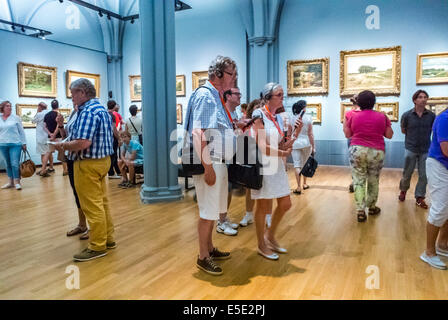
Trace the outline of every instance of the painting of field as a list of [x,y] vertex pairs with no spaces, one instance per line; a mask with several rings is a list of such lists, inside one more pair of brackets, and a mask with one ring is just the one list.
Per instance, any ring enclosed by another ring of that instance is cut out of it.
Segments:
[[67,70],[66,75],[66,92],[67,98],[72,98],[70,88],[71,83],[81,78],[89,80],[94,86],[96,91],[96,98],[100,98],[100,76],[99,74],[95,74],[79,72],[77,71]]
[[57,97],[57,67],[48,67],[24,63],[20,62],[18,65],[19,93],[19,96],[38,97]]
[[291,60],[287,62],[288,84],[288,95],[313,95],[328,94],[328,78],[329,58],[320,58],[322,59],[306,60]]
[[52,73],[51,71],[43,70],[38,69],[33,67],[24,67],[25,81],[25,90],[41,92],[42,93],[52,93],[52,78],[51,80]]
[[418,54],[417,73],[417,84],[427,84],[448,83],[448,52],[444,53]]
[[16,114],[21,118],[22,122],[24,128],[35,128],[36,126],[32,121],[37,112],[38,106],[36,105],[20,104],[16,104]]

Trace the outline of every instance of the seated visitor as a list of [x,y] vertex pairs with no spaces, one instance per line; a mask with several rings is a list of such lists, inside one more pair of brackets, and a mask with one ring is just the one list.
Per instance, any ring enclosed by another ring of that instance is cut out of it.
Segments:
[[[122,142],[120,159],[118,163],[122,176],[122,180],[119,186],[124,188],[128,188],[136,186],[135,179],[135,168],[143,166],[143,148],[141,144],[135,140],[131,140],[131,134],[127,131],[120,131],[120,138]],[[129,172],[129,178],[128,180],[127,172]]]

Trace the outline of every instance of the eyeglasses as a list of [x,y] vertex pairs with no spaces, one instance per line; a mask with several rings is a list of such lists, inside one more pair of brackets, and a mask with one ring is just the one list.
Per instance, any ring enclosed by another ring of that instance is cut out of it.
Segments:
[[285,95],[282,93],[278,93],[280,94],[271,95],[274,96],[278,97],[282,97]]
[[224,70],[223,72],[231,76],[231,77],[236,76],[237,76],[237,72],[232,73]]
[[233,92],[230,94],[235,95],[236,95],[240,97],[243,95],[239,92]]

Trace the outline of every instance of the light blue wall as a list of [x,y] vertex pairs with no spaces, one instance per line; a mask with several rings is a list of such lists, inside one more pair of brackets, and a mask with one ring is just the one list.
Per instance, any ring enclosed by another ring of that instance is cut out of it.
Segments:
[[[417,54],[422,53],[448,51],[448,20],[446,16],[448,12],[448,2],[444,0],[381,0],[377,1],[355,0],[334,1],[322,0],[286,0],[280,22],[279,37],[279,56],[280,82],[286,90],[287,86],[287,60],[312,59],[330,57],[329,82],[329,96],[286,97],[286,105],[290,108],[294,102],[301,98],[311,103],[322,103],[322,125],[314,125],[314,134],[321,147],[319,152],[323,163],[340,164],[346,163],[346,144],[340,121],[339,70],[339,51],[344,50],[379,48],[402,45],[401,82],[401,96],[378,97],[377,101],[392,102],[398,101],[400,117],[406,111],[413,107],[412,94],[419,89],[427,90],[430,96],[448,96],[448,85],[434,85],[416,86],[416,70]],[[388,155],[386,166],[401,167],[404,137],[399,127],[399,123],[393,123],[394,136],[387,148]],[[365,26],[365,21],[368,15],[364,13],[368,5],[376,4],[380,10],[380,30],[368,30]]]
[[[66,70],[72,70],[84,72],[100,74],[101,78],[101,89],[100,100],[107,103],[107,58],[105,53],[59,43],[47,40],[37,39],[6,31],[0,30],[0,43],[5,44],[0,51],[0,69],[4,77],[0,84],[0,100],[10,100],[13,105],[13,111],[15,114],[15,106],[17,103],[24,104],[37,104],[42,100],[49,106],[53,98],[41,98],[19,97],[18,92],[18,86],[17,63],[22,62],[47,66],[57,67],[57,99],[59,100],[61,108],[72,108],[72,101],[66,97]],[[25,129],[28,146],[33,160],[36,164],[40,164],[40,156],[35,154],[35,128],[30,129]]]

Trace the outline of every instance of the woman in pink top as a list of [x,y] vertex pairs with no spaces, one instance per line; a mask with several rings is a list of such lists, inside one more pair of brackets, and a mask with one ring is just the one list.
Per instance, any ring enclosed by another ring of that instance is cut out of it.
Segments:
[[363,91],[358,96],[357,101],[361,111],[353,114],[348,120],[344,129],[345,136],[351,139],[349,152],[353,178],[358,222],[364,222],[367,218],[365,210],[367,207],[369,215],[375,215],[379,214],[381,210],[376,205],[378,197],[379,181],[380,172],[383,166],[385,151],[384,137],[391,139],[393,135],[393,131],[391,127],[391,122],[385,114],[372,110],[375,104],[376,100],[374,93],[370,91]]

